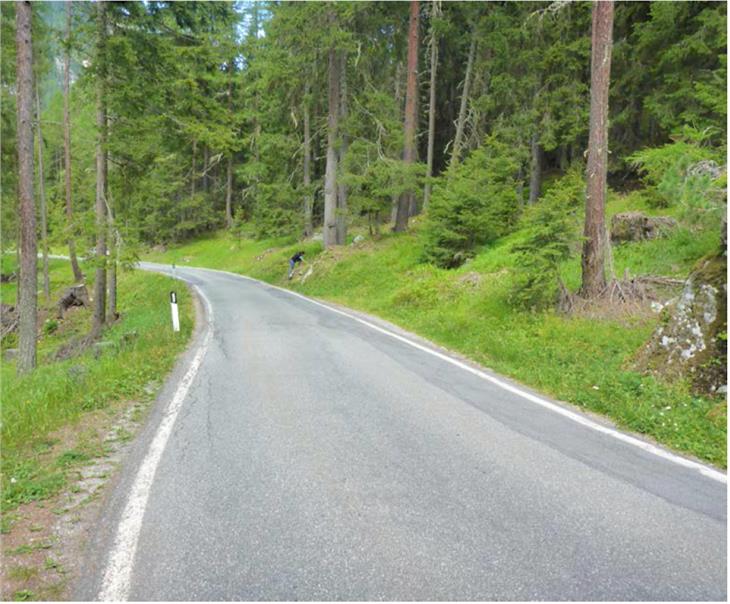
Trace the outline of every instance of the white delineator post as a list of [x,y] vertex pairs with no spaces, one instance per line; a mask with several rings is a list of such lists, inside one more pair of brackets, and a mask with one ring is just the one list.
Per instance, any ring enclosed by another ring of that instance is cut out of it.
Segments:
[[180,331],[179,317],[177,301],[176,294],[175,292],[170,292],[171,312],[172,316],[173,330],[175,333]]

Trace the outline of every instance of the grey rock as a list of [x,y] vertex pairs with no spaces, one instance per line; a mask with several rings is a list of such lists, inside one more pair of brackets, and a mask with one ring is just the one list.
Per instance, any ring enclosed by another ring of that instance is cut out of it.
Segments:
[[677,226],[677,221],[673,218],[666,216],[647,216],[639,212],[625,212],[614,215],[611,221],[611,238],[612,242],[639,241],[659,238],[664,236],[671,230]]
[[720,256],[701,261],[686,281],[680,295],[667,303],[660,312],[659,324],[651,338],[638,354],[636,367],[642,371],[648,371],[670,379],[690,377],[695,391],[702,393],[711,393],[727,382],[726,355],[722,341],[722,334],[726,332],[726,257]]

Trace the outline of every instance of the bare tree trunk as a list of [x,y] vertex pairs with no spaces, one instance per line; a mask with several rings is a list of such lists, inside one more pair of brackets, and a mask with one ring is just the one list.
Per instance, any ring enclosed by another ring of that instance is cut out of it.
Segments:
[[566,145],[561,145],[559,148],[559,166],[561,171],[566,171],[569,165],[568,156],[568,151]]
[[[405,164],[410,165],[415,162],[416,152],[415,140],[417,121],[416,99],[417,95],[418,43],[418,30],[419,4],[418,0],[411,0],[410,9],[408,44],[408,67],[406,93],[406,103],[404,125],[404,146],[403,159]],[[407,230],[409,216],[415,193],[412,189],[401,194],[398,203],[394,231],[401,232]]]
[[37,122],[38,144],[39,197],[40,197],[40,207],[41,229],[43,261],[43,271],[44,293],[46,305],[50,303],[50,289],[49,276],[48,253],[47,212],[47,207],[45,193],[45,184],[44,180],[45,176],[43,160],[43,142],[41,124],[41,111],[40,100],[37,82],[36,83],[36,108]]
[[[337,186],[336,236],[337,245],[344,245],[346,242],[347,226],[347,197],[348,193],[346,185],[340,181]],[[338,127],[341,128],[347,117],[347,81],[346,77],[347,55],[345,51],[340,51],[339,55],[340,65],[339,69],[340,75],[340,91],[339,122]],[[347,151],[348,144],[347,135],[342,131],[340,147],[338,151],[338,165],[342,171],[344,167],[344,158]]]
[[[112,245],[112,255],[109,266],[108,271],[108,319],[113,322],[117,316],[117,265],[118,251],[116,241]],[[109,234],[113,237],[113,232]]]
[[207,145],[204,145],[203,150],[203,178],[202,187],[204,192],[207,193],[209,189],[208,165],[209,161],[209,149]]
[[66,46],[64,60],[64,81],[63,85],[64,105],[64,150],[65,172],[66,214],[67,219],[69,256],[72,267],[75,282],[80,283],[84,281],[84,276],[80,268],[77,257],[75,245],[75,226],[72,197],[71,137],[70,114],[70,48],[72,17],[72,7],[73,3],[69,0],[66,4]]
[[197,145],[197,141],[198,140],[194,139],[192,145],[192,151],[191,174],[191,185],[190,183],[191,191],[191,198],[195,196],[196,190],[196,165]]
[[232,168],[233,160],[232,154],[228,156],[226,171],[226,224],[228,229],[231,229],[233,225],[232,204],[232,194],[233,172]]
[[435,131],[436,97],[437,69],[438,63],[438,39],[433,25],[433,21],[440,13],[440,0],[432,0],[431,23],[431,30],[430,76],[429,119],[427,153],[427,178],[424,190],[424,196],[423,207],[425,211],[429,204],[432,186],[430,180],[433,174],[433,163]]
[[[233,152],[229,150],[226,169],[226,225],[229,230],[233,227],[232,196],[233,180]],[[228,64],[229,75],[227,88],[228,106],[229,118],[233,115],[232,109],[233,89],[234,59],[232,57]]]
[[608,1],[594,1],[593,8],[592,40],[591,93],[589,148],[587,169],[586,207],[582,264],[582,280],[581,293],[586,297],[594,297],[604,291],[606,285],[605,272],[605,204],[608,149],[608,107],[612,43],[613,13],[613,0]]
[[[328,109],[327,150],[324,195],[324,217],[323,240],[324,246],[328,247],[337,244],[336,222],[337,190],[336,177],[338,162],[338,153],[336,148],[338,132],[340,85],[340,76],[339,71],[340,65],[337,50],[332,47],[329,51],[329,72],[328,95],[329,105]],[[330,24],[334,26],[334,14],[329,17]]]
[[106,235],[107,231],[106,202],[107,157],[106,144],[107,124],[105,91],[106,69],[105,58],[106,42],[106,3],[100,0],[97,4],[97,108],[96,120],[98,132],[96,150],[96,197],[95,204],[96,226],[96,263],[94,295],[94,312],[92,334],[98,337],[106,320],[106,278],[107,248]]
[[107,268],[107,301],[108,305],[107,312],[107,318],[111,321],[115,320],[117,313],[117,269],[119,254],[119,238],[116,230],[110,192],[108,192],[109,203],[107,207],[108,223],[108,241],[111,248],[109,260]]
[[16,3],[16,44],[17,136],[18,162],[19,177],[18,182],[20,228],[19,297],[19,349],[16,368],[18,375],[31,372],[36,366],[37,311],[37,255],[36,224],[33,189],[33,133],[32,129],[33,109],[32,97],[33,93],[31,23],[32,19],[31,3],[26,1]]
[[311,167],[312,147],[310,117],[310,82],[307,80],[304,91],[303,116],[304,140],[303,167],[303,185],[305,190],[304,205],[304,233],[305,237],[311,237],[313,234],[313,196],[311,190]]
[[543,158],[542,149],[539,143],[537,132],[531,137],[531,162],[530,179],[529,200],[529,204],[535,204],[539,196],[542,182],[542,162]]
[[450,161],[450,167],[458,164],[460,160],[460,156],[463,142],[471,79],[471,75],[476,51],[477,39],[477,32],[475,27],[472,33],[472,38],[468,58],[461,100],[456,132],[452,148],[452,153]]

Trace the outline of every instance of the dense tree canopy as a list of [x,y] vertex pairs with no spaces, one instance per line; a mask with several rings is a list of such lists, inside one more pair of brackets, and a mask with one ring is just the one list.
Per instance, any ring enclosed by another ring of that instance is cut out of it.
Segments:
[[[60,3],[34,4],[35,81],[41,92],[41,117],[51,237],[62,242],[71,232],[84,252],[92,245],[95,190],[94,151],[98,133],[94,108],[98,79],[104,77],[108,127],[108,200],[125,247],[184,239],[214,229],[233,226],[253,236],[313,234],[322,230],[328,144],[337,150],[338,224],[367,223],[372,230],[393,223],[395,206],[403,193],[417,191],[408,212],[421,212],[427,150],[432,44],[437,44],[438,70],[434,80],[433,209],[427,220],[424,255],[450,267],[469,255],[469,249],[509,230],[529,203],[540,203],[542,178],[558,176],[585,158],[588,141],[591,35],[590,2],[435,2],[419,2],[415,159],[404,162],[404,126],[408,72],[409,2],[114,2],[107,5],[106,41],[102,54],[96,50],[96,4],[73,3],[72,37],[66,41],[65,9]],[[611,73],[609,184],[623,187],[639,179],[638,165],[627,158],[647,147],[662,147],[690,127],[696,144],[722,152],[725,144],[726,94],[726,4],[711,2],[617,2],[615,11],[613,64]],[[17,231],[14,4],[2,3],[2,143],[3,247],[13,249]],[[63,109],[63,55],[67,47],[71,54],[71,144],[73,197],[78,219],[70,226],[64,215]],[[331,57],[338,68],[336,133],[328,123]]]

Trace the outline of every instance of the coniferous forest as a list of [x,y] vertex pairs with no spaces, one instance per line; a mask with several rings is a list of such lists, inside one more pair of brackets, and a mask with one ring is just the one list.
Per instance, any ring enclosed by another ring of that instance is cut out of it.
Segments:
[[[194,330],[193,296],[180,285],[182,334],[168,334],[168,279],[133,269],[139,260],[222,269],[244,274],[380,316],[559,400],[608,416],[620,426],[722,467],[726,466],[727,319],[727,3],[700,1],[311,1],[238,0],[231,2],[1,2],[1,211],[3,395],[3,510],[56,494],[68,478],[68,468],[54,460],[50,434],[96,410],[130,400],[150,400]],[[301,251],[304,264],[286,264]]]
[[[124,276],[139,258],[205,263],[281,281],[289,254],[304,248],[311,263],[288,285],[381,314],[473,356],[559,397],[611,414],[593,377],[575,377],[581,354],[542,359],[550,375],[533,370],[527,334],[556,347],[566,333],[606,329],[605,353],[613,355],[624,401],[639,395],[652,374],[660,385],[679,377],[681,397],[704,396],[702,419],[724,430],[725,415],[716,408],[726,383],[725,262],[727,71],[726,4],[722,2],[444,2],[276,2],[2,2],[2,242],[5,303],[2,347],[17,349],[12,366],[21,376],[49,359],[35,349],[55,327],[46,316],[57,303],[52,263],[64,264],[66,304],[87,307],[87,343],[101,339],[107,326],[123,316]],[[667,353],[649,337],[659,325],[670,325],[687,279],[713,287],[713,320],[691,353],[697,365],[663,373]],[[494,335],[497,329],[525,336],[512,352]],[[626,416],[622,421],[638,431],[656,432],[644,419]],[[201,241],[219,251],[210,256],[195,252]],[[483,338],[467,344],[458,329]],[[551,333],[550,321],[562,321],[560,330]]]

